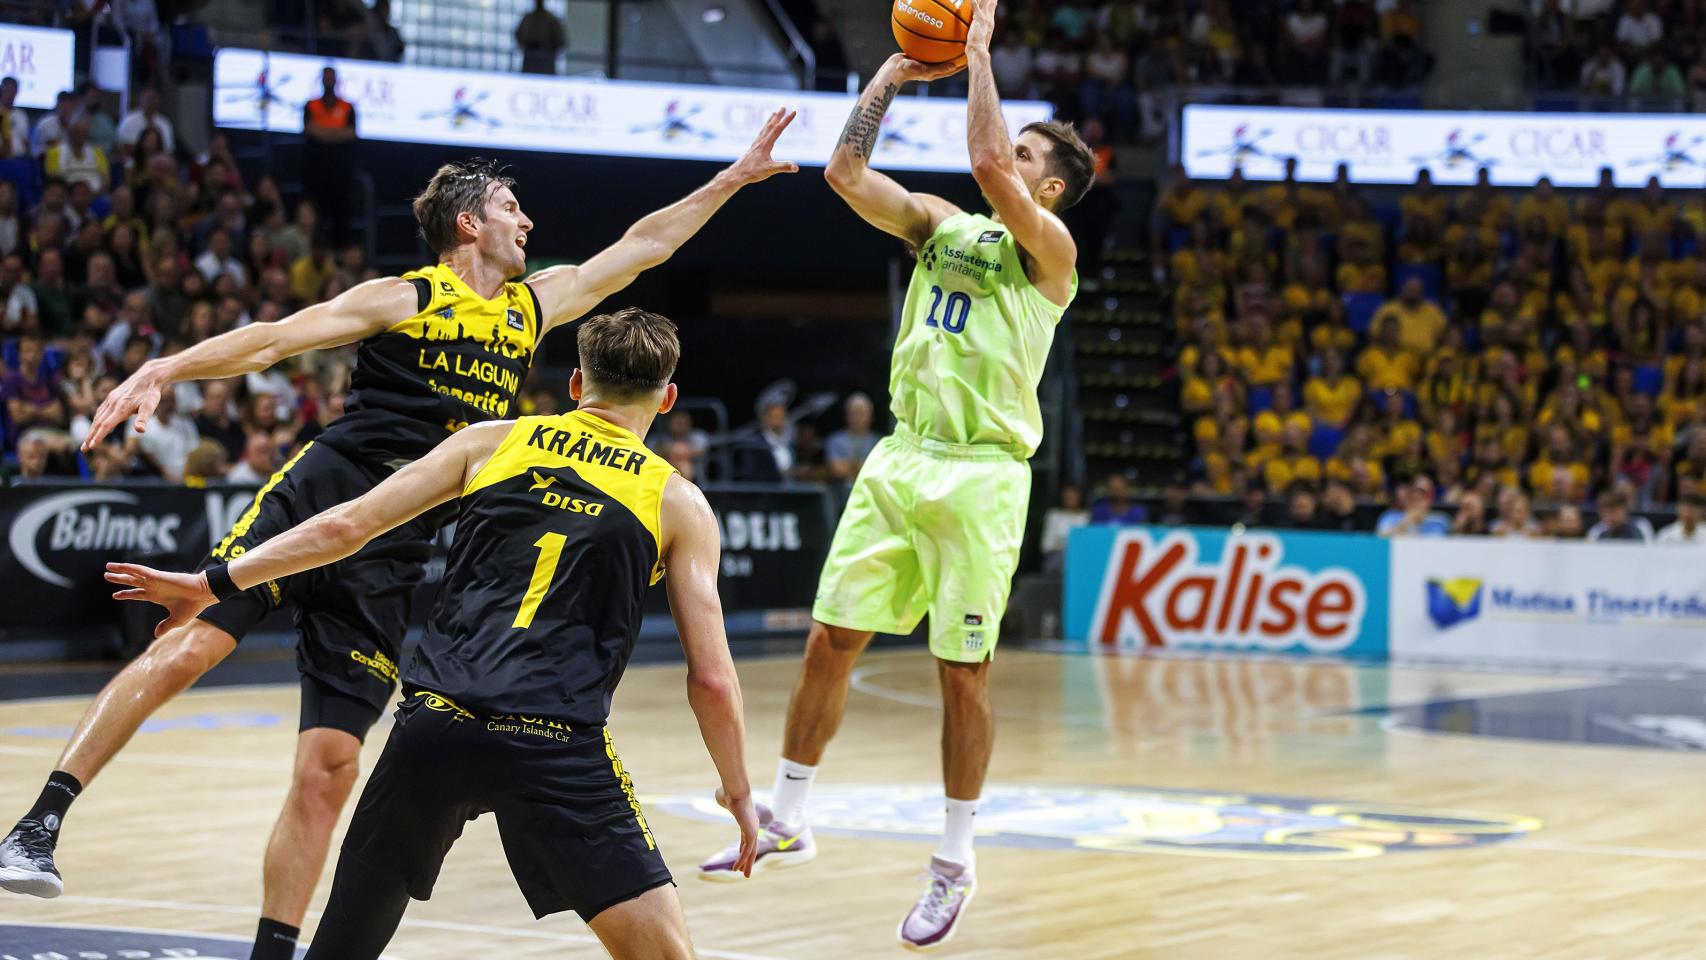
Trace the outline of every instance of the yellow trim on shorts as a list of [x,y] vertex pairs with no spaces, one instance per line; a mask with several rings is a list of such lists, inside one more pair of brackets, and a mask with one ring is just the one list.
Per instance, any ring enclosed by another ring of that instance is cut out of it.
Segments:
[[617,753],[609,730],[607,726],[603,730],[606,753],[612,764],[613,771],[617,777],[648,845],[648,850],[656,850],[656,843],[635,793],[630,775],[626,771]]
[[[258,517],[264,499],[285,477],[287,473],[314,444],[310,441],[273,474],[266,484],[258,490],[251,505],[212,552],[213,557],[223,560],[227,559],[227,554],[235,539],[247,534]],[[278,591],[276,586],[272,589],[276,597]]]

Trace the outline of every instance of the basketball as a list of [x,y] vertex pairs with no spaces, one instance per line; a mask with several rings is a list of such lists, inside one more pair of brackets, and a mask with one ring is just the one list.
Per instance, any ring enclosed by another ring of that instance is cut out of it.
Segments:
[[967,33],[973,14],[972,0],[894,0],[891,17],[891,27],[902,51],[912,59],[931,64],[953,61],[963,56]]

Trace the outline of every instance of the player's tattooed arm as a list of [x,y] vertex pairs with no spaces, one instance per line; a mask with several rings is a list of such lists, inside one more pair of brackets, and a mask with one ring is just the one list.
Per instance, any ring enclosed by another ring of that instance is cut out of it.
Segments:
[[941,198],[910,192],[888,176],[868,168],[877,147],[883,120],[902,84],[910,80],[929,80],[951,75],[963,68],[963,60],[941,65],[926,65],[897,54],[889,59],[870,80],[849,117],[825,170],[826,182],[868,223],[915,246],[923,243],[941,221],[959,210]]
[[840,145],[851,147],[854,155],[866,160],[871,157],[883,119],[900,87],[897,83],[889,82],[877,97],[867,99],[862,98],[850,115],[841,137]]

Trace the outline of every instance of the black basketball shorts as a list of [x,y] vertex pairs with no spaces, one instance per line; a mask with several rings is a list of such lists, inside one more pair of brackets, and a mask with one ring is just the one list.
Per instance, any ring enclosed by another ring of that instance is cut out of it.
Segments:
[[369,873],[402,883],[414,899],[429,899],[444,858],[468,821],[493,812],[512,874],[536,917],[572,909],[588,922],[605,909],[673,881],[605,727],[575,729],[547,719],[484,715],[462,708],[443,697],[409,689],[395,713],[396,723],[362,794],[342,847],[341,858],[353,858]]
[[[440,515],[435,510],[387,532],[347,559],[302,574],[263,584],[207,608],[199,618],[240,639],[279,606],[293,605],[298,638],[297,659],[302,676],[319,681],[320,685],[369,704],[375,721],[392,701],[399,658],[417,588],[423,579]],[[383,469],[365,466],[322,444],[309,443],[269,479],[205,563],[232,561],[255,546],[329,508],[364,495],[388,475]],[[305,711],[304,728],[319,724]],[[366,729],[348,731],[362,737]]]

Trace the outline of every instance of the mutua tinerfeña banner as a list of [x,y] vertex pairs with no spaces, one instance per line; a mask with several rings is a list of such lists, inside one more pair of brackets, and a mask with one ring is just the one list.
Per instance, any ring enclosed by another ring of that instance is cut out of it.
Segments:
[[1406,659],[1634,667],[1706,667],[1706,551],[1696,546],[1651,545],[1627,541],[1567,542],[1512,539],[1403,538],[1392,541],[1392,654]]
[[1219,649],[1383,657],[1387,649],[1389,544],[1371,536],[1182,528],[1125,528],[1101,526],[1074,530],[1068,545],[1065,584],[1065,638],[1110,648]]

